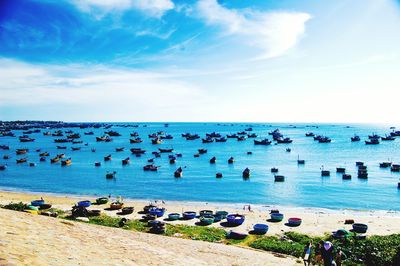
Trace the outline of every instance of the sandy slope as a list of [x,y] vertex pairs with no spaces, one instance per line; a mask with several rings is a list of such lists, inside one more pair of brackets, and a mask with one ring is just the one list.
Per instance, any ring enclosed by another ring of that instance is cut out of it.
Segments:
[[296,265],[295,259],[287,257],[277,257],[270,253],[219,244],[187,240],[129,231],[120,229],[67,221],[59,219],[0,209],[0,265],[288,265]]

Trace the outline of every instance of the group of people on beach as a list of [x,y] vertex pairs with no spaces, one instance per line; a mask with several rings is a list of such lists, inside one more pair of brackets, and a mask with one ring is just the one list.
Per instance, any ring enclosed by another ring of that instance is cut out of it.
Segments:
[[314,252],[313,242],[311,240],[304,248],[303,260],[305,266],[309,266],[312,260],[312,256],[313,252],[315,256],[315,261],[324,265],[325,266],[342,266],[342,261],[347,258],[344,252],[339,248],[335,249],[333,245],[330,241],[323,241],[321,240],[318,244]]

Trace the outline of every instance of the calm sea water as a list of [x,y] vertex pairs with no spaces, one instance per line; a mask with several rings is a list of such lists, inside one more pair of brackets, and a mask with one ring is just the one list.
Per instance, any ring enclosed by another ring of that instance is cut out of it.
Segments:
[[[385,126],[349,125],[318,125],[318,128],[299,124],[292,126],[285,124],[252,124],[253,132],[259,135],[258,139],[265,137],[272,139],[268,132],[278,127],[284,135],[293,139],[293,143],[265,146],[255,146],[252,138],[242,142],[231,138],[225,143],[217,143],[203,144],[200,139],[189,141],[181,137],[181,133],[190,132],[205,137],[205,133],[218,132],[224,135],[244,130],[248,125],[242,124],[186,123],[171,123],[167,129],[162,123],[146,123],[147,127],[142,124],[137,128],[124,128],[116,124],[110,129],[120,132],[122,137],[113,137],[113,141],[108,143],[96,142],[95,137],[103,135],[105,129],[71,129],[81,134],[83,140],[88,146],[81,144],[59,144],[52,142],[56,137],[45,136],[41,133],[30,134],[37,141],[30,143],[19,143],[18,138],[6,137],[0,138],[0,144],[10,144],[10,151],[0,150],[0,164],[8,164],[6,171],[0,171],[0,188],[9,189],[85,195],[122,195],[126,197],[140,199],[159,199],[189,201],[270,204],[308,207],[364,209],[400,210],[400,190],[396,188],[400,175],[379,167],[379,162],[390,160],[400,163],[400,140],[383,142],[379,145],[365,145],[364,140],[373,132],[383,135],[391,131]],[[174,148],[175,152],[184,154],[173,166],[169,164],[168,153],[155,160],[155,164],[161,166],[158,172],[144,172],[143,167],[152,156],[151,152],[161,148]],[[39,162],[39,154],[34,150],[40,148],[53,156],[64,151],[67,157],[72,157],[72,166],[62,168],[59,164],[50,164],[50,156],[46,162]],[[161,130],[174,136],[173,140],[164,140],[161,145],[152,145],[147,135]],[[15,148],[29,148],[28,161],[36,163],[36,167],[30,167],[26,164],[16,164],[15,159],[25,155],[15,155]],[[368,167],[369,178],[365,180],[357,178],[356,161],[364,161]],[[304,135],[308,131],[329,136],[333,143],[321,144]],[[273,175],[270,171],[271,167],[279,167],[279,173],[285,176],[285,183],[275,183]],[[129,133],[134,131],[138,131],[144,142],[139,144],[129,144]],[[336,167],[346,167],[347,172],[352,175],[352,180],[342,180],[341,174],[336,174]],[[129,150],[133,147],[140,147],[148,151],[140,159],[132,155]],[[181,179],[173,178],[173,173],[178,166],[186,167]],[[247,167],[251,169],[251,178],[246,181],[242,179],[242,170]],[[108,171],[117,171],[116,180],[106,180],[105,175]],[[208,148],[208,153],[197,158],[193,156],[199,148]],[[330,177],[321,177],[321,165],[332,173]],[[349,140],[355,133],[361,136],[362,141],[353,143]],[[121,160],[131,156],[131,165],[122,166]],[[112,153],[112,161],[104,162],[103,157]],[[226,162],[231,155],[235,158],[235,163],[230,165]],[[298,156],[306,161],[305,165],[297,165]],[[68,146],[68,150],[57,150],[56,145]],[[218,159],[216,164],[210,164],[209,159],[214,156]],[[115,152],[115,147],[126,147],[124,152]],[[94,167],[94,161],[102,161],[102,167]],[[223,178],[218,179],[214,176],[218,172],[223,172]],[[86,131],[94,131],[94,136],[84,136]],[[5,153],[12,157],[8,161],[2,158]],[[79,151],[72,151],[70,146],[83,148]],[[289,146],[293,150],[289,153],[285,151]],[[22,135],[22,131],[14,131],[18,135]],[[253,155],[247,155],[247,151],[252,151]],[[96,148],[96,152],[91,152],[91,148]]]

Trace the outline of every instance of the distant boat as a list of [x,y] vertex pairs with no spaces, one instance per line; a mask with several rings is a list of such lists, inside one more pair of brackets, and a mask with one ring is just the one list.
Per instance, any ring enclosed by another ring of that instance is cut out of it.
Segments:
[[118,172],[114,171],[110,173],[107,173],[106,175],[106,179],[114,179],[116,177],[116,173]]
[[390,135],[391,136],[387,136],[387,134],[385,137],[381,137],[381,140],[384,141],[391,141],[395,140],[395,137]]
[[270,145],[272,142],[267,139],[262,139],[264,140],[254,140],[254,145]]
[[144,171],[156,171],[158,170],[158,166],[152,165],[154,164],[148,164],[150,165],[146,165],[143,167]]
[[176,178],[178,178],[182,177],[183,173],[183,171],[181,167],[179,167],[176,171],[175,169],[174,176]]
[[308,132],[304,135],[307,137],[313,137],[316,135],[312,132]]
[[130,153],[137,154],[143,154],[147,151],[140,148],[133,148],[129,150],[132,152]]
[[365,140],[365,144],[370,145],[375,145],[380,144],[379,139],[374,138],[366,141]]
[[68,159],[61,161],[61,165],[64,166],[68,166],[72,164],[72,162],[71,158],[68,158]]
[[360,137],[357,135],[353,135],[355,136],[351,137],[351,141],[353,142],[357,142],[360,141]]
[[167,149],[163,148],[165,149],[162,148],[159,148],[160,153],[171,153],[175,150],[173,148]]
[[242,173],[243,178],[249,178],[250,176],[250,169],[249,168],[245,168],[243,172]]

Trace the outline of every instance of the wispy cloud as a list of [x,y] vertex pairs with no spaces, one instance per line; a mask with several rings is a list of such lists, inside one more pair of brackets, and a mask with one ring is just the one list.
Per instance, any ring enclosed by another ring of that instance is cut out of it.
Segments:
[[141,11],[147,15],[153,17],[163,17],[164,13],[170,10],[174,9],[175,5],[171,0],[71,0],[73,4],[77,6],[81,10],[85,12],[101,11],[106,13],[112,11],[122,11],[130,9],[136,9]]
[[225,34],[243,36],[248,44],[255,45],[263,50],[262,58],[267,58],[279,56],[285,54],[290,48],[294,47],[305,30],[305,24],[311,17],[309,13],[276,11],[274,12],[262,12],[249,9],[239,10],[229,9],[222,6],[215,0],[200,0],[197,5],[198,14],[201,18],[205,19],[208,24],[221,26],[225,30]]

